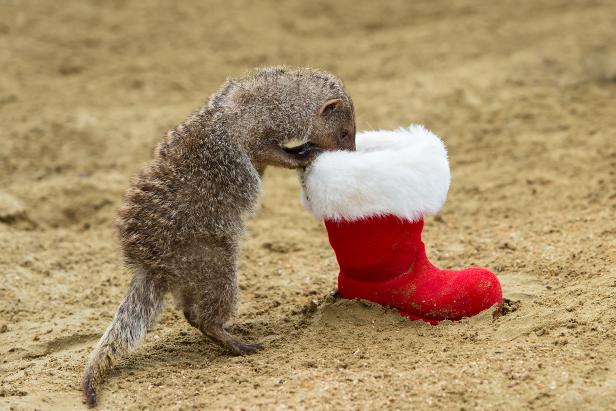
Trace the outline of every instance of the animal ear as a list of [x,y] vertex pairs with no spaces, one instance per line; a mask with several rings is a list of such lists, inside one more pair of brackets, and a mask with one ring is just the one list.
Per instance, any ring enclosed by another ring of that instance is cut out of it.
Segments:
[[320,108],[319,111],[319,115],[323,115],[334,111],[338,109],[342,106],[342,100],[338,98],[333,98],[335,99],[330,99],[325,102]]

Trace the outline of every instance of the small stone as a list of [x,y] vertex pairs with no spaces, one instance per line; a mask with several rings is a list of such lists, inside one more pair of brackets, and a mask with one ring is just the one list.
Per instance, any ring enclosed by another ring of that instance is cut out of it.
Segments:
[[22,203],[15,197],[5,192],[0,191],[0,222],[5,222],[10,223],[16,220],[21,216],[25,215],[26,210]]

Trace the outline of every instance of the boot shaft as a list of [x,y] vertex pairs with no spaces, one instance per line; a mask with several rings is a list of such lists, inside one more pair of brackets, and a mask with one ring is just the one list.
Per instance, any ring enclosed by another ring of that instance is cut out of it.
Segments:
[[325,220],[325,225],[328,233],[329,241],[335,253],[341,271],[345,276],[367,282],[383,282],[412,270],[419,252],[423,250],[421,235],[424,223],[423,218],[414,222],[391,215],[377,216],[353,221],[343,221]]

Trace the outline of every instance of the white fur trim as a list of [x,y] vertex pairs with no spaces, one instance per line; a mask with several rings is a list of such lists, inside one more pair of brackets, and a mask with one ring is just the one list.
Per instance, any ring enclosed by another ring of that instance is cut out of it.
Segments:
[[318,156],[302,176],[302,201],[305,207],[319,219],[354,220],[367,217],[390,214],[413,221],[437,212],[445,202],[450,183],[450,172],[446,149],[442,141],[434,134],[419,124],[392,131],[370,131],[358,133],[356,137],[357,152],[337,151],[323,153]]

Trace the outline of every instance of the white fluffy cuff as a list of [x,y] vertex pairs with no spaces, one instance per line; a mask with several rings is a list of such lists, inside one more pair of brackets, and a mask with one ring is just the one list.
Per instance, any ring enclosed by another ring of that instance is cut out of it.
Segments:
[[419,124],[392,131],[370,131],[358,133],[356,137],[357,151],[334,151],[320,154],[302,176],[302,201],[305,207],[319,219],[342,220],[354,220],[372,216],[385,215],[392,215],[411,220],[417,220],[428,214],[435,214],[445,202],[450,183],[450,172],[446,149],[442,141],[434,134]]

